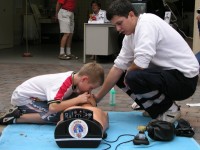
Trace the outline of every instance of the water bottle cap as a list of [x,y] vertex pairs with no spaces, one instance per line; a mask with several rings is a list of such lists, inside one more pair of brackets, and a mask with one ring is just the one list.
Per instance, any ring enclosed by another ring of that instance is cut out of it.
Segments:
[[114,88],[113,88],[109,91],[113,94],[117,93],[116,92]]

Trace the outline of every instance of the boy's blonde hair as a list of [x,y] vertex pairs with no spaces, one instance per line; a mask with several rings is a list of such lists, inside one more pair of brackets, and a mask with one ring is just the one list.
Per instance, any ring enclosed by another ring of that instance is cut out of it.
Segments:
[[102,85],[104,81],[104,71],[103,67],[100,64],[93,62],[89,63],[88,63],[84,65],[83,65],[77,74],[80,76],[81,76],[85,75],[89,77],[89,82],[92,83],[100,83],[98,84]]

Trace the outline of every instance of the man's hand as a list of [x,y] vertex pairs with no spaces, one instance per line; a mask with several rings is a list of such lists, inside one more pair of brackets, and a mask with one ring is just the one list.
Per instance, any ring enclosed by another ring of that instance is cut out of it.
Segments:
[[88,99],[88,103],[89,103],[94,107],[96,107],[97,106],[95,98],[93,94],[90,94],[90,97]]

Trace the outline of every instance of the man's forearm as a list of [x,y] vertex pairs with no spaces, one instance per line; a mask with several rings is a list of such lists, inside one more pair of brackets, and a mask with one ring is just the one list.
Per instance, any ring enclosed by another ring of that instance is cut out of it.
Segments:
[[132,63],[128,69],[127,68],[127,72],[135,70],[139,70],[143,68],[138,67],[135,63]]
[[98,103],[110,90],[114,85],[115,87],[115,85],[121,76],[123,72],[124,71],[120,69],[115,67],[112,67],[107,76],[106,79],[103,84],[100,90],[96,95],[95,93],[95,98]]

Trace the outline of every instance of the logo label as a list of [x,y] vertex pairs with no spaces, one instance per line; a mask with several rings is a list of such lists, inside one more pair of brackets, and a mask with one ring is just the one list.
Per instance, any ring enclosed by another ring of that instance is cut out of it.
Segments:
[[70,135],[75,138],[83,138],[87,135],[88,131],[88,127],[85,121],[78,119],[73,121],[72,121],[69,126],[68,130]]

